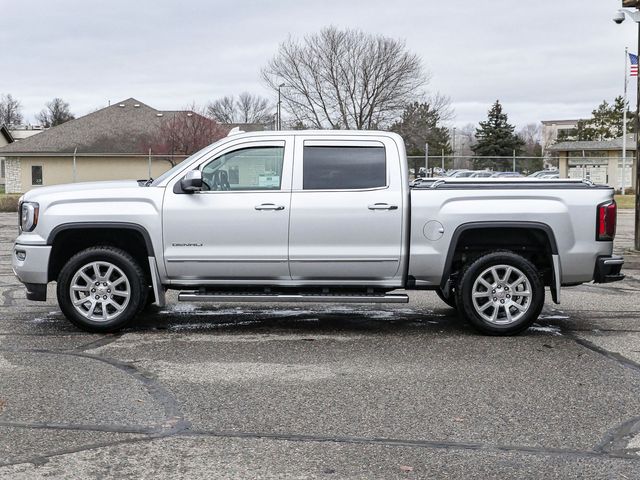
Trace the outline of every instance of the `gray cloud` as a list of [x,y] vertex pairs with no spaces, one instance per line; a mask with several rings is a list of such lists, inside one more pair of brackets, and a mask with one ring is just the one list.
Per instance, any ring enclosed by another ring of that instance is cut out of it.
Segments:
[[622,92],[623,49],[636,44],[636,28],[629,20],[619,27],[609,19],[620,3],[616,0],[542,0],[527,3],[510,0],[479,0],[472,2],[444,2],[436,0],[325,0],[321,2],[298,0],[259,1],[155,0],[92,2],[72,0],[3,2],[0,18],[0,41],[4,48],[0,78],[0,92],[11,93],[22,101],[26,115],[32,118],[52,96],[61,96],[70,102],[75,114],[84,114],[112,102],[133,96],[157,108],[172,109],[194,101],[201,104],[219,96],[247,90],[275,97],[260,81],[259,70],[288,35],[303,36],[330,24],[406,39],[408,48],[422,56],[426,68],[433,74],[430,89],[451,96],[457,115],[454,123],[461,125],[483,119],[491,102],[501,98],[512,120],[520,125],[545,119],[584,116],[602,99],[611,99]]

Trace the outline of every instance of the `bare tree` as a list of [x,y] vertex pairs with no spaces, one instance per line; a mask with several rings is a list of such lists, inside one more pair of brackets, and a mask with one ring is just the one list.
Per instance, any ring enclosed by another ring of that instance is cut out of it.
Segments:
[[541,125],[534,123],[530,123],[521,128],[517,135],[525,142],[524,149],[527,156],[542,156],[542,136]]
[[423,70],[420,57],[407,51],[403,41],[350,29],[340,30],[334,27],[328,27],[299,41],[291,38],[280,44],[278,52],[262,71],[263,80],[273,89],[283,83],[287,86],[281,89],[283,98],[283,107],[292,117],[292,123],[308,125],[316,128],[371,129],[389,125],[398,118],[403,108],[420,94],[420,90],[428,81],[428,76]]
[[176,155],[185,156],[193,153],[223,137],[228,133],[228,129],[223,128],[219,123],[205,115],[205,111],[192,104],[184,110],[162,118],[159,124],[156,134],[151,139],[146,139],[141,146],[145,152],[149,147],[154,154],[166,154],[171,165],[175,167],[175,162],[171,156]]
[[21,124],[23,120],[23,116],[21,110],[22,108],[21,103],[10,94],[3,95],[0,96],[0,126],[4,125],[8,126]]
[[224,123],[269,123],[272,119],[272,108],[269,102],[266,98],[246,92],[242,92],[237,99],[233,96],[225,96],[209,104],[207,110],[207,114],[219,122]]
[[451,99],[449,96],[438,93],[436,93],[426,97],[424,102],[430,105],[431,110],[437,113],[440,122],[445,123],[452,121],[455,116],[455,112],[453,108]]
[[462,156],[472,156],[473,154],[472,148],[476,143],[476,125],[470,123],[459,129],[457,135],[459,140],[457,141],[459,149],[456,153]]
[[36,115],[36,118],[41,125],[48,128],[64,123],[75,118],[75,116],[69,111],[69,104],[61,98],[57,97],[46,104],[46,108]]
[[207,110],[208,116],[222,123],[236,123],[235,120],[236,115],[235,100],[233,96],[226,96],[216,100],[208,105]]

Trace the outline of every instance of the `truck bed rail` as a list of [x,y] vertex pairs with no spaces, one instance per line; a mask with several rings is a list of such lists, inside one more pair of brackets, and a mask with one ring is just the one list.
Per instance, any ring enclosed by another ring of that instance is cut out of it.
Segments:
[[425,178],[423,179],[417,179],[410,183],[411,189],[528,189],[532,188],[555,189],[572,189],[595,188],[609,189],[610,187],[606,185],[598,185],[586,179],[487,179]]

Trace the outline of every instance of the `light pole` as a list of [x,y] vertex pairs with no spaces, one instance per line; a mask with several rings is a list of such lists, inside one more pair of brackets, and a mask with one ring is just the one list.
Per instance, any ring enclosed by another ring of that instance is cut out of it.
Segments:
[[277,130],[280,131],[281,129],[281,89],[286,86],[285,83],[280,83],[282,84],[279,84],[277,89],[278,93],[277,114]]
[[[637,84],[637,90],[635,120],[636,157],[636,161],[635,212],[635,235],[634,248],[640,251],[640,157],[640,77],[638,77]],[[621,9],[615,14],[613,19],[615,23],[620,24],[625,20],[625,15],[638,24],[638,47],[637,54],[640,54],[640,10],[640,0],[622,0],[622,6],[636,9],[632,10],[625,8]]]

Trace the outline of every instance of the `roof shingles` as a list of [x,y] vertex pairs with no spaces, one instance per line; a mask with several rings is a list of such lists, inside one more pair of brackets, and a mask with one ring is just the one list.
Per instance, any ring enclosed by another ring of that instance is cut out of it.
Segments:
[[[596,141],[566,141],[557,143],[549,147],[549,150],[556,151],[571,151],[592,150],[611,151],[622,150],[622,138],[617,138],[612,140]],[[626,139],[627,150],[635,151],[636,147],[635,135],[629,134]]]
[[[51,128],[36,135],[6,146],[0,149],[0,156],[9,156],[13,153],[21,154],[30,153],[73,153],[76,148],[79,153],[98,153],[123,154],[144,153],[144,143],[157,134],[162,116],[166,113],[155,109],[133,98],[129,98],[96,111],[87,115]],[[174,112],[177,114],[186,112]]]

